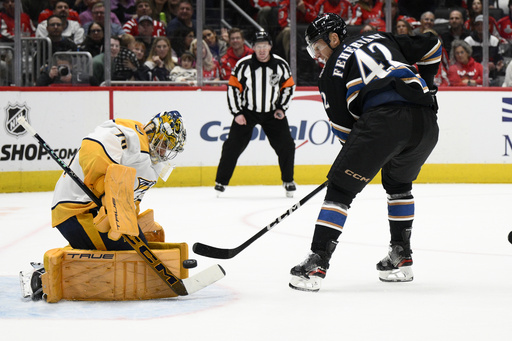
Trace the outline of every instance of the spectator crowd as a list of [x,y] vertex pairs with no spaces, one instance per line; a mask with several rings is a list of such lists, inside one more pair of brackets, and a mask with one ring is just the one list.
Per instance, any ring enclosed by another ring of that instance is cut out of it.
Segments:
[[[104,82],[104,63],[105,21],[110,25],[111,41],[111,79],[119,81],[173,81],[195,84],[197,77],[196,63],[198,45],[202,48],[202,76],[205,81],[227,81],[238,60],[253,53],[250,41],[245,41],[245,36],[251,36],[257,30],[238,14],[232,14],[230,29],[203,24],[201,45],[196,36],[195,0],[111,0],[110,20],[105,20],[105,4],[100,0],[21,0],[22,9],[20,27],[22,37],[48,37],[52,44],[51,54],[69,52],[89,52],[92,58],[93,73],[88,79],[89,86]],[[273,42],[273,52],[290,62],[290,2],[296,1],[298,85],[314,85],[322,66],[320,62],[311,60],[305,51],[304,30],[318,15],[329,12],[339,14],[348,24],[349,34],[386,31],[386,1],[391,1],[391,33],[414,35],[430,32],[438,35],[443,45],[443,58],[436,80],[437,86],[482,86],[483,73],[487,71],[491,86],[512,86],[512,75],[507,73],[512,55],[512,0],[489,0],[489,31],[484,33],[483,0],[267,0],[243,0],[237,2],[244,11],[269,33]],[[15,0],[0,0],[0,72],[5,72],[13,58],[1,46],[12,44],[14,37],[14,18]],[[39,84],[50,85],[63,83],[56,69],[57,63],[70,63],[69,59],[53,57],[38,72],[44,76]],[[483,68],[483,37],[488,39],[488,64]],[[217,7],[219,2],[206,0],[206,6]]]

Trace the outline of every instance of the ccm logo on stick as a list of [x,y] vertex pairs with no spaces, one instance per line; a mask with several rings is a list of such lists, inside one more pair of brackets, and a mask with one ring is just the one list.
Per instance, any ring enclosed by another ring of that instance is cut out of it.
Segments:
[[368,178],[367,178],[348,169],[346,171],[345,169],[345,174],[346,174],[352,177],[357,180],[361,181],[368,182],[372,179]]

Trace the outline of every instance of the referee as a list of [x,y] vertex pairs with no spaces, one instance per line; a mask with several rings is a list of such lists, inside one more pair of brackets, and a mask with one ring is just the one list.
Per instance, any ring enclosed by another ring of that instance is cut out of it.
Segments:
[[297,189],[294,180],[294,163],[295,145],[291,135],[285,112],[288,108],[295,88],[295,84],[288,64],[284,59],[271,53],[272,43],[270,36],[264,30],[256,33],[253,47],[254,53],[239,60],[236,65],[229,79],[227,95],[229,109],[234,117],[227,140],[223,144],[221,156],[217,171],[215,189],[219,194],[225,191],[234,171],[238,159],[249,143],[255,126],[259,124],[268,138],[271,146],[277,154],[284,188],[288,197],[293,197],[293,192]]

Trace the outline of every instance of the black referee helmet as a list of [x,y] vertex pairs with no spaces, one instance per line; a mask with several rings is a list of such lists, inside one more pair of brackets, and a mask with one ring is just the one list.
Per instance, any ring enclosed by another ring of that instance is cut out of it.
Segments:
[[258,42],[268,42],[271,46],[272,44],[272,40],[270,36],[266,31],[262,30],[261,30],[257,32],[256,31],[254,39],[253,44],[255,44]]

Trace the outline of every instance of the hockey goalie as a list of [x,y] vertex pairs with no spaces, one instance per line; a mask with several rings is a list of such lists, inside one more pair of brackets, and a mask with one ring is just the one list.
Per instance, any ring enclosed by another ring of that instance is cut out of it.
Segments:
[[146,244],[172,273],[181,278],[188,278],[188,271],[182,264],[188,257],[188,247],[186,243],[166,243],[163,228],[154,221],[152,209],[140,213],[140,203],[144,195],[157,181],[159,177],[166,181],[172,170],[170,160],[183,150],[187,135],[179,111],[166,111],[156,115],[145,125],[129,119],[117,119],[104,122],[83,139],[78,153],[68,166],[102,202],[101,208],[64,172],[56,184],[52,206],[52,224],[69,243],[68,247],[49,250],[44,254],[44,264],[32,263],[33,270],[20,273],[23,296],[36,300],[44,298],[49,302],[56,302],[61,299],[80,300],[117,300],[146,299],[177,296],[146,264],[122,236],[136,236]]

